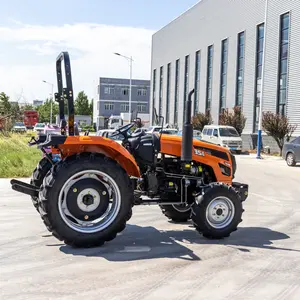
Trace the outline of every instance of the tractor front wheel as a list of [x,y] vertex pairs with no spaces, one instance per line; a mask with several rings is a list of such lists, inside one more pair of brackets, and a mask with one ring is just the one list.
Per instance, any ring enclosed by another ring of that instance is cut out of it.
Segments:
[[221,239],[229,236],[233,232],[237,230],[237,226],[242,220],[242,216],[243,210],[241,198],[238,194],[232,187],[222,183],[214,183],[201,197],[200,201],[192,206],[192,212],[191,217],[196,230],[205,237],[211,239]]
[[41,207],[44,212],[41,215],[48,230],[58,239],[69,245],[76,247],[90,247],[99,246],[115,238],[125,227],[132,214],[133,196],[133,191],[129,177],[121,167],[114,161],[106,157],[86,153],[65,160],[59,163],[45,178],[39,196]]
[[183,223],[188,221],[191,217],[191,207],[189,206],[183,205],[177,204],[179,205],[160,205],[162,212],[166,217],[176,223]]

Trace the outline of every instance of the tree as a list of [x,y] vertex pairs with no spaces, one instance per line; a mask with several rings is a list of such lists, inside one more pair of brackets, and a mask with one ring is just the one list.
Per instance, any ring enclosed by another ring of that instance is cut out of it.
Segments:
[[297,125],[291,125],[289,122],[288,117],[273,113],[269,111],[268,112],[264,112],[262,118],[262,127],[263,129],[268,135],[273,137],[277,144],[280,150],[280,155],[282,154],[282,150],[285,140],[290,141],[290,139],[297,127]]
[[22,109],[27,110],[35,110],[34,106],[31,104],[25,104],[24,108]]
[[87,96],[84,92],[85,91],[80,91],[82,92],[79,92],[75,101],[75,114],[78,115],[92,115],[92,109],[91,111],[92,106],[90,105],[89,100]]
[[9,101],[10,99],[8,95],[7,95],[3,92],[1,92],[0,95],[0,106],[1,114],[7,115],[11,113],[11,103]]
[[233,109],[233,111],[229,111],[228,109],[222,110],[224,111],[220,114],[219,123],[221,125],[225,125],[234,127],[240,135],[241,135],[245,126],[246,120],[247,120],[243,114],[241,107],[237,106],[236,105]]
[[50,122],[51,100],[52,102],[52,115],[53,119],[52,122],[54,122],[54,119],[57,114],[59,113],[58,104],[51,99],[46,99],[46,100],[42,105],[38,106],[37,110],[39,114],[39,122]]
[[197,114],[193,116],[192,121],[193,126],[195,130],[199,130],[202,131],[205,125],[209,125],[213,122],[211,117],[210,112],[205,112],[207,113],[197,113]]

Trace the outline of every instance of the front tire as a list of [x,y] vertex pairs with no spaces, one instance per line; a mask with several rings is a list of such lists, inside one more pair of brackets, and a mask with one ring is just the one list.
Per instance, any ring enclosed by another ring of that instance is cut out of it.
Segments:
[[42,211],[41,215],[47,228],[56,238],[73,247],[90,247],[101,246],[106,242],[114,239],[118,233],[124,230],[127,222],[130,218],[132,214],[133,196],[133,191],[129,177],[121,167],[114,161],[106,157],[90,154],[83,154],[70,158],[58,164],[45,178],[39,196]]
[[174,205],[160,205],[162,212],[166,217],[176,223],[184,223],[188,221],[190,219],[191,215],[191,208],[190,206]]
[[286,157],[286,162],[288,166],[294,166],[296,165],[296,161],[295,156],[293,153],[288,153]]
[[192,213],[191,215],[193,223],[197,231],[207,238],[212,239],[221,239],[225,237],[229,237],[232,232],[236,231],[239,223],[242,222],[242,216],[243,210],[241,198],[238,194],[232,187],[222,183],[213,183],[208,190],[202,197],[200,204],[195,203],[192,208]]

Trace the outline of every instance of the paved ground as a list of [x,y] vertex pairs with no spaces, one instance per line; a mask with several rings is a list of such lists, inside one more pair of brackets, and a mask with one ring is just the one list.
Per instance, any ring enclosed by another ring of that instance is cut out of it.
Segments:
[[74,250],[60,243],[48,234],[32,206],[29,198],[12,191],[7,180],[2,180],[0,184],[0,299],[30,299],[89,299],[155,300],[244,299],[273,300],[277,299],[300,300],[300,167],[288,168],[283,161],[268,159],[258,162],[255,158],[240,156],[238,160],[237,179],[250,184],[250,196],[245,205],[244,221],[238,231],[224,241],[213,242],[205,240],[188,225],[175,225],[168,222],[162,215],[157,207],[135,207],[133,217],[124,233],[104,247],[85,250]]

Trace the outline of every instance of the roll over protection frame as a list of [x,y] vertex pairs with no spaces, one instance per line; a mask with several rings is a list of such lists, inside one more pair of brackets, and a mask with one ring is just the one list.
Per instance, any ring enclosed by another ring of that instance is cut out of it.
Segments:
[[[58,56],[56,60],[56,71],[57,79],[58,93],[55,94],[55,99],[59,104],[59,113],[61,128],[61,134],[66,136],[66,125],[64,107],[65,100],[67,100],[68,112],[68,131],[70,136],[74,136],[74,116],[75,118],[74,106],[73,89],[72,82],[71,69],[69,53],[67,52],[61,52]],[[66,88],[63,88],[62,65],[62,61],[64,62],[65,74],[65,78]]]

